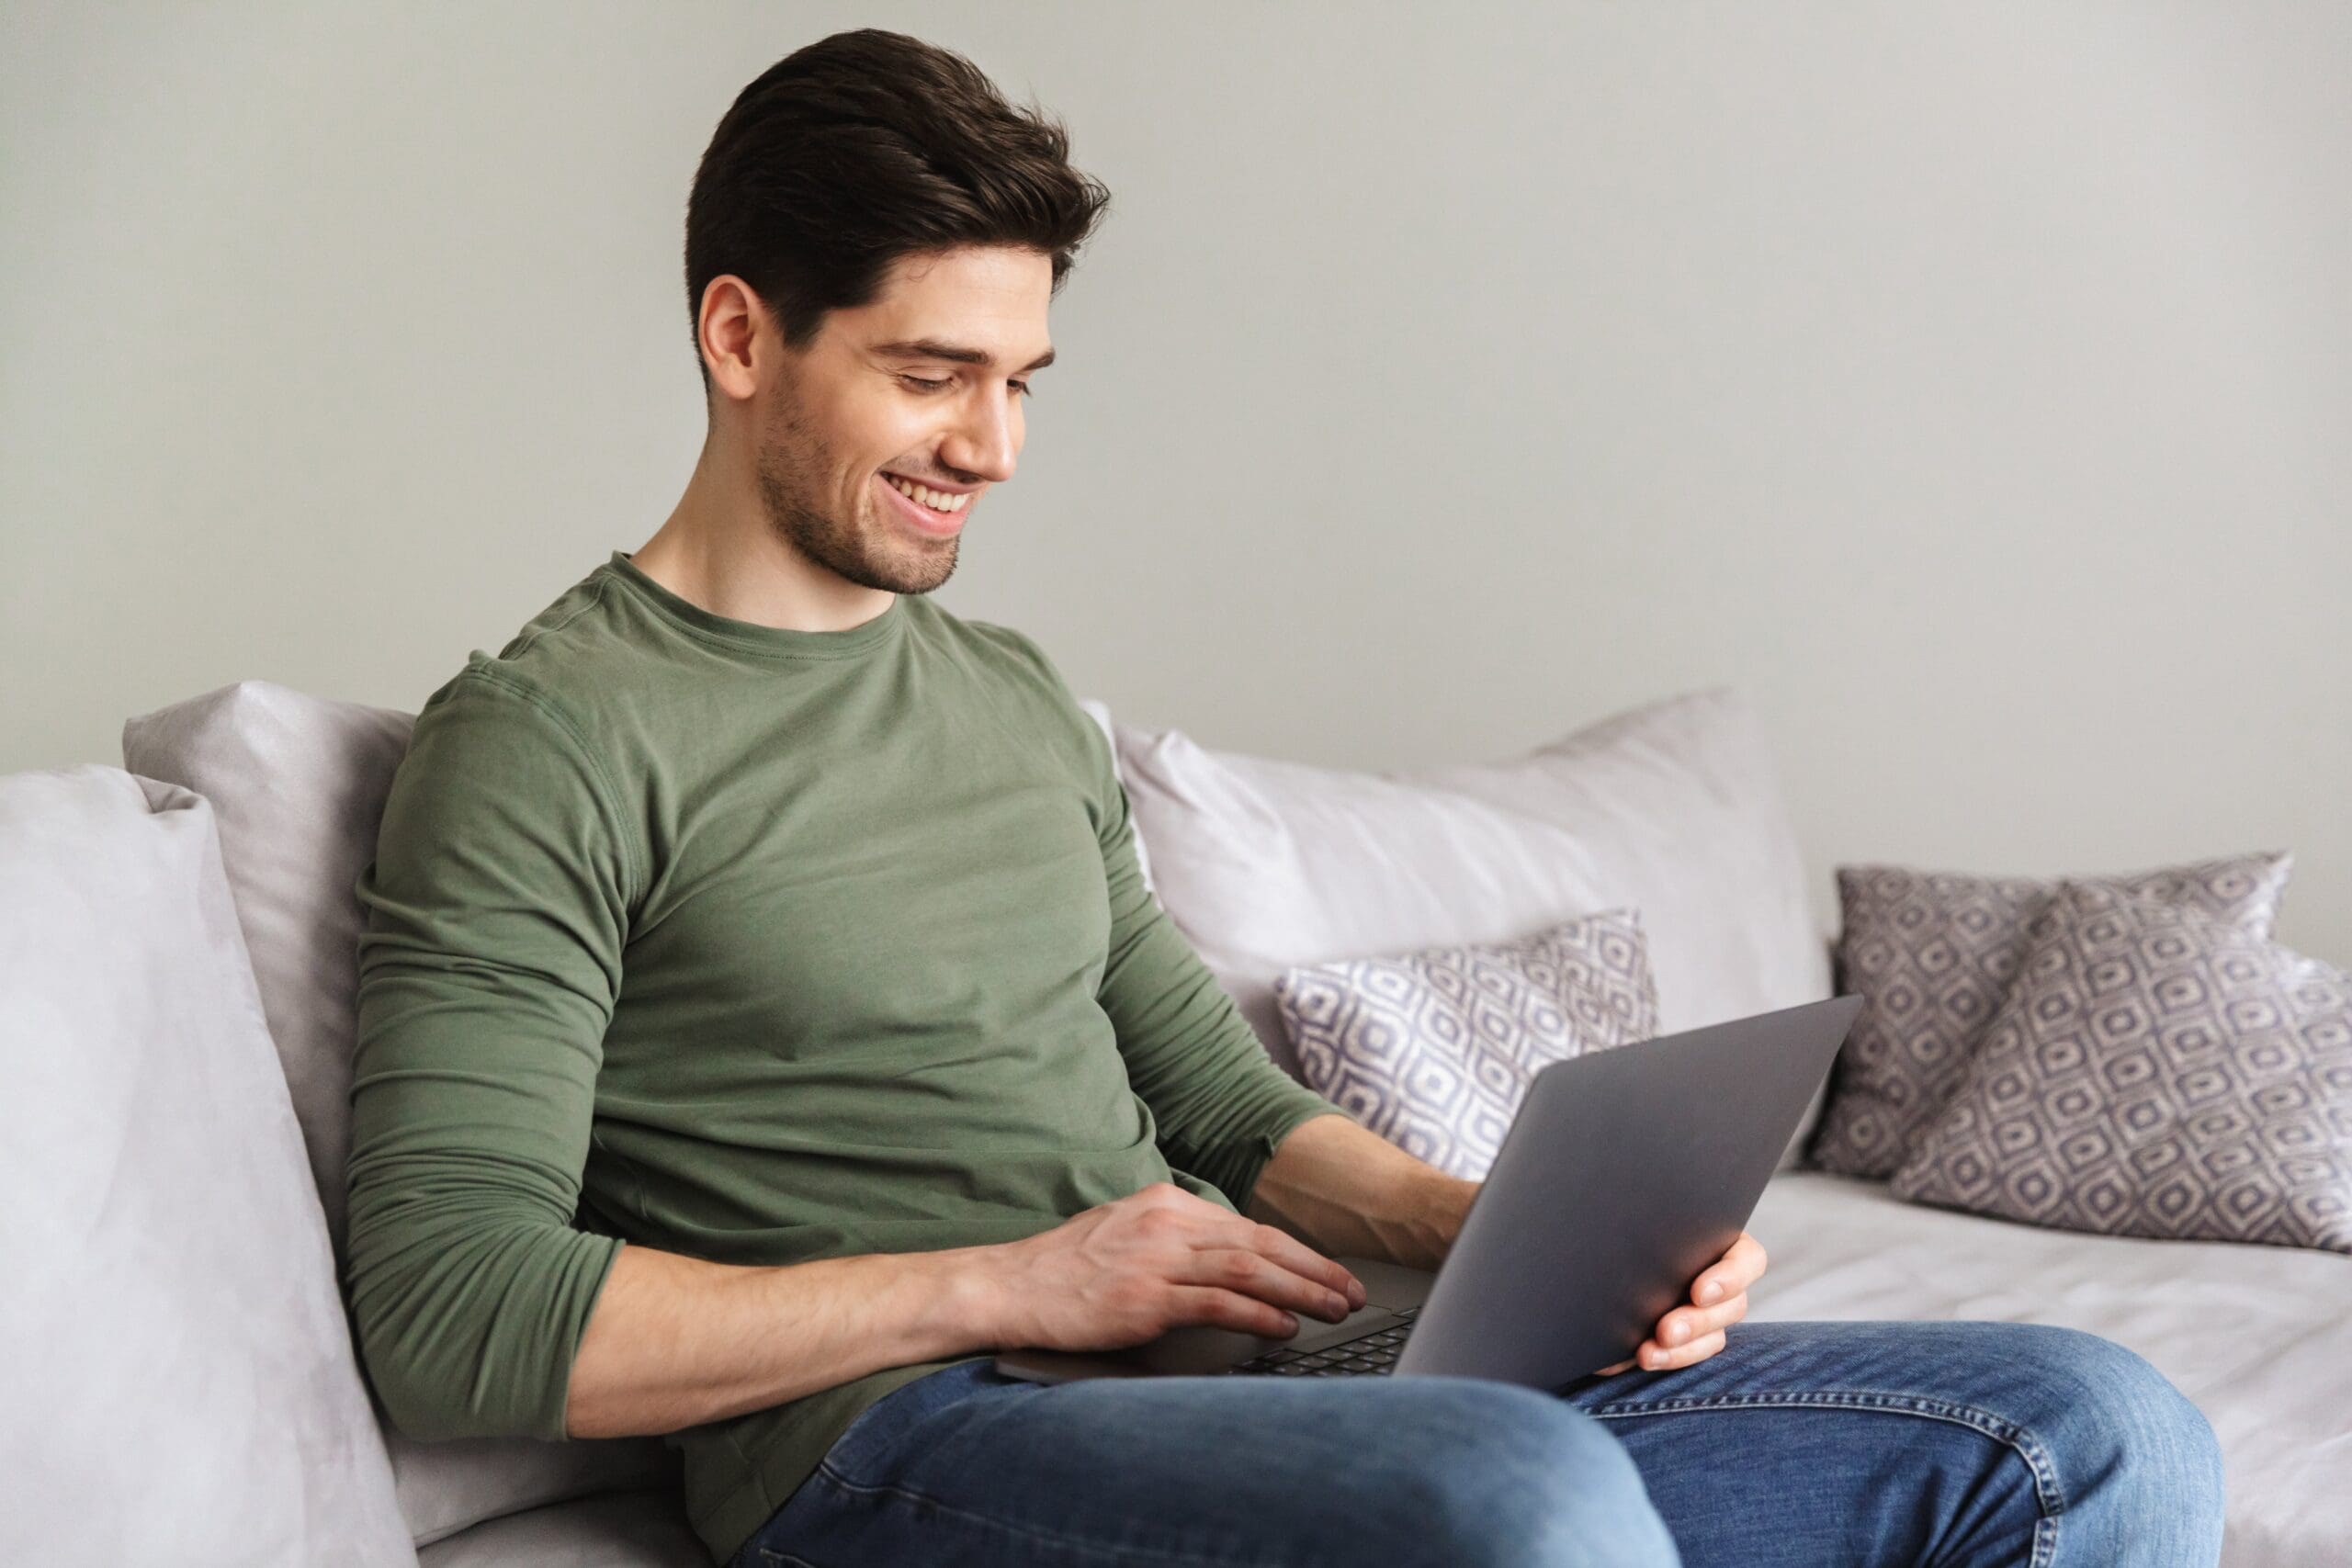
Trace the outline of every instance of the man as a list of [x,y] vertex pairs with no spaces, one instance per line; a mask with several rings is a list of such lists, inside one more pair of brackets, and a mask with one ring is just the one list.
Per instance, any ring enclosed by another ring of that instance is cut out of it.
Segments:
[[747,87],[716,131],[688,206],[687,273],[710,434],[678,507],[642,548],[600,562],[492,657],[480,650],[424,705],[365,873],[348,1280],[367,1369],[394,1421],[417,1437],[664,1435],[683,1451],[692,1522],[718,1563],[2206,1563],[2219,1553],[2220,1461],[2200,1415],[2137,1356],[2089,1335],[2007,1324],[1741,1325],[1766,1255],[1743,1235],[1629,1360],[1550,1394],[1478,1378],[1162,1378],[1035,1386],[994,1372],[993,1348],[1129,1346],[1183,1323],[1281,1335],[1362,1303],[1336,1252],[1436,1264],[1476,1190],[1404,1155],[1282,1073],[1140,882],[1126,803],[1106,742],[1032,639],[933,603],[990,488],[1012,479],[1034,380],[1053,358],[1046,307],[1108,196],[1068,166],[1059,129],[1008,107],[968,61],[897,34],[865,29],[802,49]]

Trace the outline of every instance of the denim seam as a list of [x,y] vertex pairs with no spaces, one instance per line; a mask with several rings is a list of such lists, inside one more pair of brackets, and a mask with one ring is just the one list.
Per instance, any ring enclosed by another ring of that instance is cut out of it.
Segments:
[[1728,1408],[1847,1408],[1886,1411],[1968,1427],[2009,1448],[2026,1463],[2034,1479],[2037,1500],[2042,1516],[2035,1530],[2035,1547],[2028,1568],[2047,1568],[2055,1553],[2059,1516],[2065,1512],[2066,1499],[2046,1450],[2027,1428],[1977,1407],[1920,1398],[1917,1395],[1860,1392],[1826,1392],[1803,1394],[1746,1394],[1684,1397],[1638,1403],[1627,1402],[1585,1407],[1598,1419],[1618,1419],[1655,1414],[1671,1414]]
[[897,1496],[962,1522],[1067,1549],[1125,1559],[1202,1565],[1205,1568],[1235,1568],[1251,1559],[1216,1556],[1144,1546],[1111,1545],[1030,1525],[1018,1525],[967,1510],[916,1489],[894,1483],[871,1485],[852,1481],[821,1461],[815,1475],[827,1485],[853,1499]]

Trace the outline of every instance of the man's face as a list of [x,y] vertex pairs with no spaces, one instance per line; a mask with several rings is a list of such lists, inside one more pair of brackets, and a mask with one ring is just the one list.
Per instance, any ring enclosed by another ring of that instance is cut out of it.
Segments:
[[[1030,376],[1051,353],[1046,323],[1051,285],[1051,261],[1044,253],[1006,247],[974,247],[899,260],[877,300],[860,309],[832,310],[805,352],[784,351],[784,365],[761,421],[755,475],[770,525],[799,555],[853,582],[897,593],[929,593],[953,575],[963,527],[987,485],[1010,480],[1023,437],[1023,399]],[[930,508],[893,488],[887,474],[946,492],[952,510]],[[948,349],[988,355],[989,364],[945,356]]]

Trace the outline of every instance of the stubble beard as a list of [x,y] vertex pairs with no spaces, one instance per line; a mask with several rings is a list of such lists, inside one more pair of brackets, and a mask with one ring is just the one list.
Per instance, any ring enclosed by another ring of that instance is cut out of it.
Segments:
[[870,514],[878,502],[867,496],[859,515],[844,522],[812,504],[804,486],[811,477],[834,473],[831,451],[788,408],[773,422],[762,441],[756,467],[756,480],[769,525],[780,539],[806,558],[859,585],[899,594],[925,594],[943,585],[956,570],[960,535],[927,548],[909,544],[891,549],[899,536],[888,520]]

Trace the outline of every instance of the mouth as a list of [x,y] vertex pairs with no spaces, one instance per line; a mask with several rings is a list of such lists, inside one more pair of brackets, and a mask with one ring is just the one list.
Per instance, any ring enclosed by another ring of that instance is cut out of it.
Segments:
[[972,497],[970,493],[950,499],[956,502],[953,509],[934,507],[909,494],[900,485],[907,483],[885,472],[878,472],[875,482],[885,494],[885,502],[916,529],[930,537],[952,537],[961,532]]

